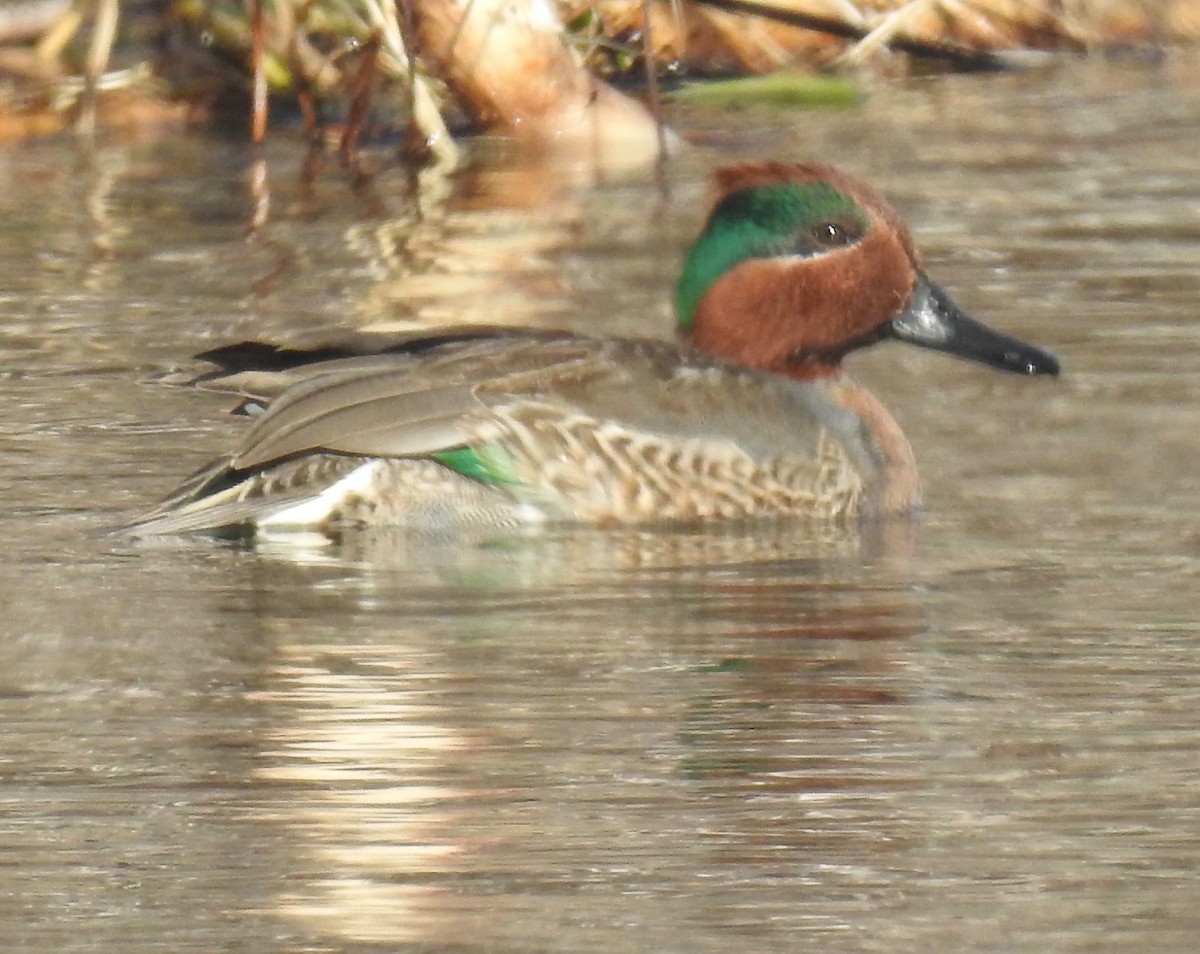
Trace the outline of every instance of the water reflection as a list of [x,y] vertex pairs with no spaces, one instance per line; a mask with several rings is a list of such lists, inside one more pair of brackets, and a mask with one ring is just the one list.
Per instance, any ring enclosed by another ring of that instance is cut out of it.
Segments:
[[[671,919],[704,920],[731,869],[766,877],[857,867],[884,834],[858,834],[845,824],[848,804],[869,805],[887,793],[890,814],[912,740],[891,712],[913,694],[895,650],[922,625],[909,587],[876,583],[867,595],[821,561],[696,566],[682,573],[588,569],[572,583],[510,573],[505,554],[490,551],[458,580],[424,590],[409,576],[399,592],[379,567],[324,591],[328,606],[297,611],[292,621],[353,619],[356,612],[390,619],[388,641],[283,639],[260,698],[271,715],[255,777],[290,789],[270,817],[284,824],[305,868],[322,872],[281,896],[277,913],[310,929],[352,940],[454,946],[481,930],[494,943],[547,944],[563,929],[601,931],[626,921],[650,932],[642,949],[669,943]],[[325,575],[334,561],[319,566],[281,563],[280,573]],[[563,547],[532,542],[531,562],[550,561]]]
[[[483,152],[494,152],[489,161],[475,163],[452,177],[435,168],[409,177],[396,171],[381,174],[371,189],[380,196],[371,213],[349,222],[343,234],[344,252],[354,260],[362,281],[340,324],[381,333],[472,323],[554,327],[572,324],[576,309],[571,295],[580,283],[569,254],[591,230],[587,219],[596,213],[597,194],[629,204],[627,212],[646,222],[646,194],[653,172],[641,165],[606,173],[587,164],[518,149],[485,146]],[[620,212],[610,200],[604,214],[610,219]],[[658,331],[670,333],[667,320]]]
[[454,762],[468,757],[473,746],[470,732],[451,725],[439,696],[446,674],[419,671],[406,653],[389,656],[363,653],[361,647],[285,646],[272,675],[273,688],[257,695],[268,709],[290,719],[267,734],[258,778],[268,784],[283,783],[304,793],[266,815],[293,832],[297,850],[308,855],[322,877],[294,887],[278,901],[278,911],[328,934],[405,943],[446,934],[436,929],[437,882],[469,865],[470,844],[464,844],[456,822],[469,791],[445,779]]
[[900,563],[911,553],[915,526],[906,520],[874,525],[835,525],[786,519],[762,519],[716,526],[663,526],[610,529],[557,526],[439,533],[378,528],[362,531],[354,530],[333,538],[318,533],[260,535],[253,544],[264,556],[301,563],[333,561],[379,567],[423,568],[445,583],[456,573],[469,574],[484,566],[504,574],[506,582],[534,586],[574,585],[602,580],[612,571],[662,571],[681,578],[693,572],[711,572],[711,567],[746,568],[789,562],[817,568],[827,561],[843,561],[867,555]]

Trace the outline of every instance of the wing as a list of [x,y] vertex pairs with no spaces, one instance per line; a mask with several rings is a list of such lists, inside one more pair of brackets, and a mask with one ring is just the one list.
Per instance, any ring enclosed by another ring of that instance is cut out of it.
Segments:
[[235,470],[255,470],[275,461],[317,451],[372,457],[422,456],[461,446],[469,440],[480,417],[518,404],[541,405],[663,437],[730,440],[754,457],[810,456],[823,429],[845,439],[853,429],[853,418],[830,399],[828,387],[785,379],[697,354],[670,342],[636,339],[603,339],[559,333],[533,335],[510,334],[444,344],[414,355],[410,352],[382,354],[313,366],[309,377],[285,391],[254,424],[231,459]]
[[236,395],[246,399],[234,409],[234,413],[259,414],[273,400],[290,388],[312,378],[335,371],[351,372],[403,367],[406,359],[415,359],[435,349],[449,345],[488,338],[554,336],[554,332],[540,332],[503,326],[472,325],[446,328],[434,333],[427,331],[394,335],[373,333],[351,335],[332,342],[322,340],[309,346],[285,346],[257,341],[248,341],[219,347],[196,355],[191,366],[174,370],[155,379],[156,383]]
[[590,364],[595,341],[580,336],[510,335],[453,343],[419,354],[380,355],[346,364],[332,364],[285,391],[254,424],[231,459],[237,470],[257,469],[273,461],[315,451],[374,457],[422,456],[463,445],[469,438],[467,424],[472,417],[487,411],[501,396],[553,391],[554,380],[570,375],[572,367]]

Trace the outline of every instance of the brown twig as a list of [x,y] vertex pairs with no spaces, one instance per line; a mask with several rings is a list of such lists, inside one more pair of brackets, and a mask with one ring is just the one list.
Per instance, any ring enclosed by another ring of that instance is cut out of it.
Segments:
[[292,28],[287,39],[287,57],[293,76],[293,84],[297,105],[301,113],[304,132],[310,140],[316,137],[318,124],[317,101],[313,83],[308,71],[304,68],[300,54],[300,30],[306,23],[314,0],[308,0],[296,7]]
[[262,0],[250,0],[250,14],[252,34],[251,59],[252,71],[252,97],[251,140],[257,146],[265,141],[268,117],[268,101],[264,59],[266,42],[263,4]]
[[431,144],[428,132],[422,129],[418,116],[417,99],[417,85],[419,80],[416,69],[416,31],[413,8],[411,0],[392,0],[395,10],[409,70],[407,92],[408,119],[400,150],[400,158],[410,167],[424,166],[432,156]]
[[96,6],[96,17],[85,66],[85,84],[81,107],[75,129],[84,136],[91,136],[95,130],[99,79],[105,71],[110,57],[119,18],[118,0],[99,0]]
[[658,145],[658,162],[660,166],[664,165],[668,157],[667,137],[664,123],[660,92],[653,54],[654,49],[650,10],[650,0],[642,0],[643,28],[643,59],[649,104],[649,110],[655,122]]
[[[840,19],[782,8],[755,0],[692,0],[697,4],[736,13],[746,14],[815,31],[850,40],[859,41],[866,37],[870,31],[866,28]],[[970,71],[1001,71],[1009,68],[1002,58],[990,52],[974,50],[954,44],[920,40],[897,34],[888,43],[889,48],[925,59],[940,60],[960,69]]]
[[369,107],[372,89],[377,73],[378,57],[382,41],[382,32],[375,28],[360,47],[360,62],[350,82],[350,108],[339,146],[339,153],[343,163],[357,179],[363,175],[359,158],[358,146]]

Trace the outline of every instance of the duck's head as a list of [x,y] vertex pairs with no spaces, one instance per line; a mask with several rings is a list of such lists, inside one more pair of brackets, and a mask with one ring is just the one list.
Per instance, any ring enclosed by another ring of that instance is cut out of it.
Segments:
[[716,173],[717,197],[703,232],[690,249],[677,289],[676,308],[681,329],[699,350],[773,372],[806,379],[834,375],[848,351],[891,337],[1021,374],[1058,374],[1058,361],[1047,352],[994,331],[970,319],[922,272],[911,236],[898,215],[877,192],[852,177],[825,165],[766,162],[725,167]]

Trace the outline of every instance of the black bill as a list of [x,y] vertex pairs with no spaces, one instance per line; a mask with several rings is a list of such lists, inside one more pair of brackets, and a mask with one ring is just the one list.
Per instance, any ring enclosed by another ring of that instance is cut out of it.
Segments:
[[928,349],[942,351],[1014,373],[1030,375],[1058,375],[1060,368],[1058,360],[1049,352],[993,330],[967,316],[942,290],[923,275],[919,275],[914,293],[907,309],[885,327],[885,335]]

